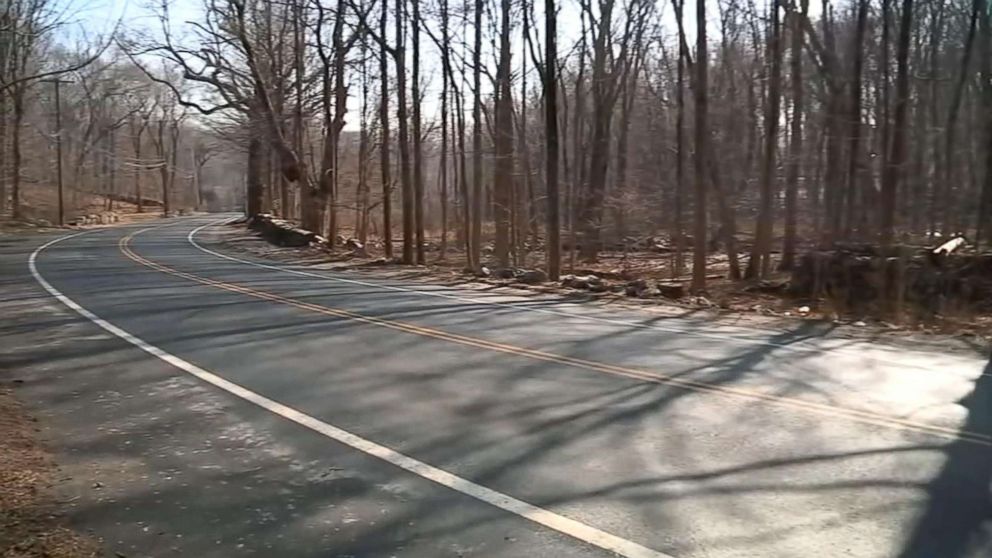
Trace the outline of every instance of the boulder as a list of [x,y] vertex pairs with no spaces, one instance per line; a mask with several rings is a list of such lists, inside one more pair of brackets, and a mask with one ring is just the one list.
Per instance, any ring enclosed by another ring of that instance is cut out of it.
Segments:
[[648,288],[647,282],[643,279],[636,279],[634,280],[628,281],[625,287],[625,294],[630,297],[640,297]]
[[595,275],[589,274],[590,275],[578,276],[569,274],[561,278],[561,282],[562,286],[578,289],[587,290],[597,290],[597,292],[601,292],[603,285],[602,279]]
[[344,244],[347,249],[351,250],[353,256],[358,257],[365,258],[369,257],[365,247],[358,239],[353,238],[349,238]]
[[755,284],[747,286],[744,290],[747,292],[771,294],[781,294],[788,290],[789,285],[787,281],[775,281],[763,280]]
[[659,297],[661,293],[657,287],[649,287],[641,292],[638,298],[647,299]]
[[666,298],[673,299],[682,299],[685,295],[685,291],[684,284],[680,282],[658,282],[656,285],[660,295]]
[[529,270],[517,269],[515,275],[515,281],[526,284],[537,284],[546,282],[548,279],[546,273],[541,270]]

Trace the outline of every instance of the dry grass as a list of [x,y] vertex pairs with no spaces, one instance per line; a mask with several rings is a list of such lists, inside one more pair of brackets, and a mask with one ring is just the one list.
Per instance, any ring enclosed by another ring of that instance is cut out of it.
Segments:
[[36,424],[15,399],[9,389],[0,388],[0,558],[80,558],[97,556],[99,546],[95,540],[81,535],[61,525],[52,489],[53,476],[56,469],[51,455],[38,440]]

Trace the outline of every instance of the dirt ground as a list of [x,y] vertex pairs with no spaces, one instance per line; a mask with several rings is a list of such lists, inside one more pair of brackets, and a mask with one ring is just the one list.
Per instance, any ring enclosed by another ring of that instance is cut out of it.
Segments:
[[38,439],[38,429],[35,419],[28,415],[9,387],[0,387],[0,558],[80,558],[97,556],[100,544],[95,540],[66,528],[61,522],[60,503],[55,500],[53,485],[58,470],[51,454]]
[[[877,318],[870,315],[844,313],[826,301],[811,301],[789,296],[784,290],[768,292],[759,285],[726,280],[727,257],[718,253],[709,258],[709,273],[706,297],[686,295],[675,299],[658,296],[644,298],[627,296],[623,287],[632,279],[645,279],[648,283],[673,281],[669,254],[604,252],[596,265],[577,264],[573,270],[565,261],[561,274],[596,274],[612,288],[598,293],[573,289],[554,282],[526,285],[515,281],[476,276],[465,269],[464,253],[450,241],[447,256],[442,260],[435,241],[427,241],[426,266],[410,266],[387,262],[382,256],[380,247],[373,241],[366,246],[367,256],[359,257],[352,251],[343,248],[332,250],[319,246],[296,248],[274,246],[240,223],[213,229],[229,249],[282,262],[333,270],[374,271],[377,275],[405,281],[418,281],[483,290],[498,288],[522,294],[566,296],[571,300],[582,300],[604,305],[637,307],[648,312],[669,316],[692,314],[728,324],[747,325],[768,329],[794,328],[798,321],[812,321],[822,324],[838,335],[857,338],[900,337],[911,343],[939,343],[948,335],[984,345],[992,342],[992,316],[944,316],[926,323]],[[542,268],[543,253],[536,252],[528,255],[525,267],[531,269]],[[768,282],[774,284],[787,280],[788,274],[778,273]],[[673,279],[688,284],[689,276]],[[686,260],[687,270],[691,263],[691,254]]]
[[[41,188],[33,186],[24,189],[21,208],[22,218],[16,221],[12,219],[9,211],[0,214],[0,236],[50,232],[64,229],[57,226],[57,201],[53,195],[50,187]],[[65,214],[67,223],[79,216],[108,213],[106,198],[100,195],[79,193],[67,196]],[[118,224],[134,223],[161,217],[161,207],[157,206],[146,207],[142,213],[137,212],[137,206],[131,203],[115,201],[111,212],[119,219]],[[70,227],[74,229],[98,227],[111,225],[90,224],[80,227]]]

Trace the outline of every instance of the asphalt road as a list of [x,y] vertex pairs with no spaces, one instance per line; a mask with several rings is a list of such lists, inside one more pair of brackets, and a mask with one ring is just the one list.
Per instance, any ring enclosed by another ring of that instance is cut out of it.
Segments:
[[367,274],[305,270],[225,252],[211,233],[212,216],[93,231],[39,247],[57,237],[0,238],[0,379],[19,379],[19,395],[42,414],[67,472],[61,489],[70,507],[70,522],[105,539],[108,552],[129,556],[523,556],[788,557],[811,556],[975,558],[992,556],[992,369],[981,350],[939,350],[939,345],[848,339],[809,323],[785,332],[719,325],[690,314],[668,318],[557,299],[399,283]]

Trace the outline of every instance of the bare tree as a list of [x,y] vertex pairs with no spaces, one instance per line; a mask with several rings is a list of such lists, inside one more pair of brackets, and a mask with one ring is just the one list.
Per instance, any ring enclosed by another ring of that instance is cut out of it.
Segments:
[[909,98],[909,74],[908,63],[913,17],[913,0],[903,0],[899,36],[897,47],[896,96],[891,148],[891,153],[883,177],[880,222],[881,241],[884,246],[889,247],[894,240],[895,214],[897,190],[905,162],[907,130],[906,126]]
[[494,253],[499,266],[509,267],[511,205],[511,195],[514,163],[513,158],[513,134],[512,105],[510,79],[510,0],[501,0],[500,5],[501,18],[499,56],[496,79],[497,93],[496,97],[495,164],[494,189],[493,199],[495,218],[495,248]]
[[773,199],[777,193],[774,186],[777,181],[775,174],[776,152],[778,141],[777,132],[779,123],[782,55],[779,19],[779,0],[773,0],[770,9],[771,13],[770,24],[771,28],[768,46],[768,55],[771,65],[771,74],[769,80],[769,88],[766,105],[764,130],[765,142],[761,170],[761,183],[760,206],[756,226],[756,235],[745,277],[749,279],[767,276],[770,268],[770,254],[773,218],[772,209]]
[[804,29],[803,22],[807,17],[809,0],[800,0],[801,11],[797,12],[793,9],[788,15],[788,19],[791,23],[790,72],[792,112],[790,121],[789,150],[787,169],[785,197],[785,222],[781,266],[782,271],[789,271],[794,267],[796,254],[797,203],[799,178],[801,174],[804,144],[803,140],[804,98],[803,59]]
[[692,290],[698,293],[705,291],[706,285],[707,231],[707,172],[708,136],[709,132],[708,121],[707,91],[708,83],[707,77],[708,65],[706,26],[706,7],[705,0],[697,0],[696,15],[697,24],[696,67],[696,77],[693,90],[695,103],[695,120],[694,141],[696,150],[694,159],[695,177],[695,215]]
[[545,102],[545,124],[546,146],[545,156],[546,188],[547,199],[546,206],[547,264],[549,279],[558,280],[561,258],[560,253],[559,178],[559,152],[557,86],[557,34],[556,23],[557,15],[554,0],[545,0],[545,57],[543,86]]

